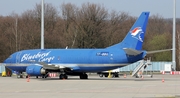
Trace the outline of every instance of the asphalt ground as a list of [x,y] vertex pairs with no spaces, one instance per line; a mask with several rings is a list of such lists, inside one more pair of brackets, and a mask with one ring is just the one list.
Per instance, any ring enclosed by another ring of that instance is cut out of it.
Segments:
[[80,80],[78,76],[71,76],[66,80],[59,80],[57,76],[52,78],[48,77],[47,79],[36,79],[35,77],[31,77],[29,80],[24,78],[25,79],[18,79],[15,77],[0,77],[0,98],[180,98],[180,75],[154,75],[153,78],[148,77],[140,78],[135,78],[128,75],[125,79],[123,76],[118,78],[104,78],[106,77],[101,78],[97,75],[89,75],[89,79],[87,80]]

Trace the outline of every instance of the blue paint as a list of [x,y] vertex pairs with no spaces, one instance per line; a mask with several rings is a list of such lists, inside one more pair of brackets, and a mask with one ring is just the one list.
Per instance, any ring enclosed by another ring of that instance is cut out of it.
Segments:
[[26,66],[6,66],[13,71],[24,72],[26,71]]

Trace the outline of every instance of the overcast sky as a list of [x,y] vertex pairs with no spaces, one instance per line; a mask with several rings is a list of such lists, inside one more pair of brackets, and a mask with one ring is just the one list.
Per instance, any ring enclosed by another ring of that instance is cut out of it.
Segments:
[[[110,11],[113,10],[127,12],[132,16],[134,16],[138,17],[142,11],[150,11],[150,15],[158,14],[165,18],[172,18],[173,16],[173,4],[174,0],[44,0],[45,3],[50,3],[59,9],[60,5],[63,3],[69,3],[69,2],[78,6],[81,6],[82,3],[87,3],[87,2],[104,5],[104,7]],[[41,2],[41,0],[0,0],[0,15],[6,16],[11,14],[12,12],[20,14],[27,10],[31,9],[35,9],[34,8],[37,3],[40,4]],[[180,18],[180,0],[176,0],[176,17],[179,18]]]

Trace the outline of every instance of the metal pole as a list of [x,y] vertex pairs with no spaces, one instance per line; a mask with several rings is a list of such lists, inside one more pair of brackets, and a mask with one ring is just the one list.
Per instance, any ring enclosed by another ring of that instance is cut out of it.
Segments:
[[42,0],[41,8],[42,6],[41,11],[41,49],[44,49],[44,0]]
[[16,19],[16,35],[15,33],[16,39],[16,51],[18,51],[17,46],[17,17]]
[[175,36],[176,32],[175,30],[176,28],[175,29],[176,23],[175,25],[176,21],[175,22],[176,18],[176,0],[174,0],[174,4],[172,5],[174,5],[173,10],[173,35],[172,40],[173,38],[173,49],[172,53],[173,51],[172,60],[173,66],[176,71],[176,55],[175,51],[176,53],[176,47],[175,49],[176,45],[175,47],[176,43],[175,45],[176,38],[176,34]]

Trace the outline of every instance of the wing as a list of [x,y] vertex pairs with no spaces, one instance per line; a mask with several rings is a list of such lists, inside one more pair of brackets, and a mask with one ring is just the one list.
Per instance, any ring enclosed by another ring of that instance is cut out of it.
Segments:
[[142,51],[140,51],[133,49],[127,48],[123,48],[123,50],[127,53],[125,54],[132,55],[137,55],[142,53]]
[[70,70],[72,71],[73,70],[79,69],[79,66],[76,64],[48,64],[44,62],[39,62],[32,60],[30,62],[39,64],[41,66],[45,69],[52,70],[61,70],[62,69],[71,71]]
[[49,64],[42,62],[38,63],[43,66],[44,69],[53,70],[59,70],[64,69],[65,70],[72,71],[80,68],[79,67],[77,64]]

